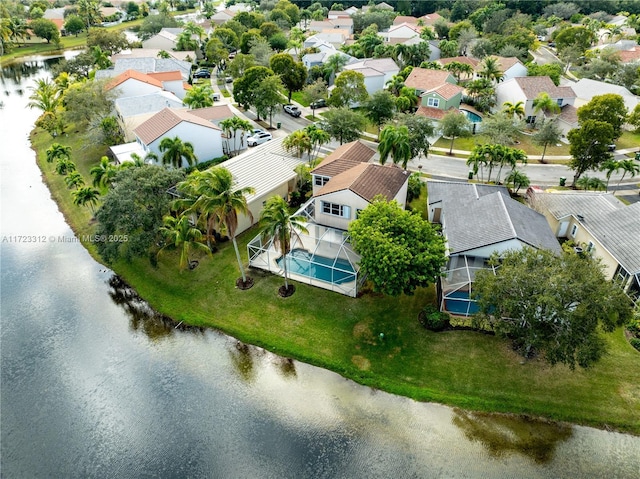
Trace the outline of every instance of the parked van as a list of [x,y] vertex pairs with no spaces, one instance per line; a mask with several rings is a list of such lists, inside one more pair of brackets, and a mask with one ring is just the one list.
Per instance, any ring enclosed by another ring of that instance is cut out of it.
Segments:
[[221,100],[221,94],[217,92],[213,94],[213,101],[216,102]]

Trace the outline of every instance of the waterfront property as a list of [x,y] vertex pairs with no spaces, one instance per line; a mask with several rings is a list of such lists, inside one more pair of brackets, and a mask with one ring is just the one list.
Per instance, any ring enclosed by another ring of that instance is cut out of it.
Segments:
[[429,194],[428,199],[428,215],[429,221],[440,224],[447,243],[448,259],[444,273],[438,283],[438,299],[441,310],[461,316],[470,316],[478,311],[477,304],[472,298],[473,282],[477,271],[490,267],[490,259],[493,254],[526,247],[543,248],[559,253],[561,248],[543,215],[512,199],[506,187],[454,182],[437,182],[429,181],[427,185]]

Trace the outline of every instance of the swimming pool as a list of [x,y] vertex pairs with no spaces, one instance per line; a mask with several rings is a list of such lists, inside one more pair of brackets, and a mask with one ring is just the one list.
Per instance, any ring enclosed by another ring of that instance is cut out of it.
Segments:
[[[356,280],[356,272],[350,263],[346,260],[337,258],[334,265],[334,259],[316,255],[315,256],[306,250],[300,249],[294,249],[286,256],[287,260],[287,268],[289,272],[305,276],[334,284],[339,284]],[[277,259],[278,266],[282,266],[283,257]]]
[[461,110],[466,116],[469,121],[473,123],[478,123],[482,122],[482,117],[475,113],[467,110]]

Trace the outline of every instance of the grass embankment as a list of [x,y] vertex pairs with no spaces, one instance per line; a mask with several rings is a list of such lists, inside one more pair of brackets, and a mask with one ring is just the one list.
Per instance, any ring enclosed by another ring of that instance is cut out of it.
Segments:
[[[217,328],[245,342],[258,345],[281,355],[294,358],[332,370],[363,384],[423,401],[434,401],[474,410],[526,414],[640,434],[640,354],[627,343],[621,330],[606,336],[612,352],[591,369],[572,371],[562,366],[551,367],[539,360],[524,361],[512,351],[509,342],[492,336],[468,331],[428,332],[417,321],[418,312],[425,304],[434,302],[434,288],[419,289],[415,295],[392,298],[369,293],[355,299],[302,284],[296,284],[297,290],[291,298],[282,299],[276,293],[284,279],[259,271],[250,271],[256,285],[246,292],[235,289],[235,280],[239,275],[232,246],[227,241],[212,258],[203,257],[195,270],[179,273],[177,255],[169,253],[161,257],[155,270],[145,258],[113,265],[113,269],[135,288],[153,307],[176,320],[194,325]],[[46,133],[39,132],[33,138],[39,153],[39,162],[56,199],[78,233],[91,230],[88,210],[73,205],[63,180],[44,159],[43,149],[52,141]],[[83,174],[98,160],[100,152],[80,149],[82,142],[70,136],[61,139],[74,147],[74,158]],[[246,244],[256,234],[253,229],[238,238],[246,262]]]

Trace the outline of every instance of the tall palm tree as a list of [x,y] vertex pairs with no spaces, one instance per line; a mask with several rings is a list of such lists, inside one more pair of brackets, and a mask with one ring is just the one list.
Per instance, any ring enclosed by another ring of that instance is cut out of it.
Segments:
[[312,124],[305,127],[305,130],[308,134],[311,141],[312,147],[309,164],[313,167],[319,155],[321,147],[329,142],[331,137],[329,133],[315,125]]
[[179,268],[181,271],[187,266],[191,267],[191,262],[189,257],[191,250],[197,250],[202,251],[210,255],[211,251],[206,245],[202,243],[202,232],[190,224],[190,220],[188,215],[184,214],[176,218],[172,216],[165,216],[163,219],[163,226],[159,229],[165,240],[165,245],[158,251],[158,255],[163,251],[170,246],[174,247],[180,250]]
[[481,63],[478,73],[481,78],[485,78],[489,80],[494,81],[498,84],[504,78],[504,74],[500,67],[499,60],[495,57],[489,56],[484,59]]
[[305,152],[308,153],[309,157],[310,157],[313,147],[311,139],[307,131],[303,130],[295,130],[284,139],[282,144],[284,148],[288,151],[295,150],[297,156],[301,158]]
[[523,101],[519,101],[515,103],[509,102],[504,102],[503,104],[502,111],[506,113],[507,115],[517,117],[515,118],[522,119],[525,115],[525,107]]
[[51,163],[62,157],[69,159],[71,152],[71,147],[63,145],[59,143],[53,143],[50,147],[46,149],[46,161]]
[[530,180],[527,175],[521,172],[514,168],[510,172],[505,178],[505,182],[513,184],[513,189],[514,187],[516,195],[521,188],[526,188],[530,185]]
[[304,225],[305,219],[302,215],[294,216],[290,215],[286,201],[281,196],[273,196],[267,200],[259,221],[261,238],[264,244],[271,240],[276,250],[282,254],[285,285],[285,292],[289,291],[287,262],[286,257],[290,250],[292,236],[299,237],[299,233],[309,233]]
[[101,47],[96,45],[96,46],[91,47],[91,53],[93,57],[94,64],[100,69],[106,69],[112,66],[112,63],[109,57],[109,51],[103,51]]
[[102,156],[99,164],[91,168],[90,171],[91,176],[93,176],[93,186],[99,186],[105,188],[111,183],[118,171],[117,167],[111,162],[107,156]]
[[30,87],[32,93],[29,98],[31,101],[26,105],[31,109],[36,108],[41,110],[45,113],[54,113],[60,103],[60,93],[56,84],[52,81],[48,79],[38,79],[35,87]]
[[[640,164],[633,159],[618,160],[619,166],[623,173],[618,183],[617,187],[619,187],[625,176],[629,174],[631,178],[635,177],[636,175],[640,174]],[[614,193],[615,196],[615,190]]]
[[[248,120],[242,119],[234,115],[234,116],[221,121],[220,126],[223,130],[227,138],[227,146],[228,154],[234,156],[239,150],[239,149],[244,147],[244,141],[245,133],[252,132],[253,126]],[[240,144],[238,148],[236,138],[239,131],[240,133]],[[233,149],[230,148],[229,143],[229,139],[233,139]]]
[[214,211],[215,218],[221,229],[221,233],[230,237],[233,243],[239,268],[241,273],[243,286],[247,284],[247,280],[236,239],[236,233],[238,225],[238,214],[248,216],[252,224],[253,217],[247,203],[247,196],[254,193],[255,189],[251,187],[246,187],[237,189],[231,172],[225,168],[221,167],[211,169],[214,170],[217,182],[216,201],[217,205]]
[[390,155],[394,164],[400,163],[405,171],[412,154],[411,145],[408,128],[403,125],[396,127],[392,125],[387,125],[382,131],[380,135],[380,141],[378,146],[378,150],[380,154],[380,162],[383,166],[386,162]]
[[330,56],[324,64],[324,71],[327,76],[328,83],[330,86],[333,82],[333,80],[337,75],[344,67],[348,61],[348,57],[346,55],[337,53]]
[[191,89],[186,94],[182,101],[192,109],[204,108],[212,106],[214,102],[213,97],[214,93],[210,86],[206,84],[200,85],[193,85]]
[[95,215],[95,205],[97,202],[100,195],[98,191],[94,188],[85,186],[78,189],[72,192],[73,198],[73,204],[80,206],[88,206],[90,210],[93,218]]
[[544,115],[552,113],[556,114],[560,112],[560,107],[557,102],[557,101],[550,97],[548,93],[542,92],[537,95],[532,104],[534,113],[542,112]]
[[[620,169],[621,165],[618,161],[613,159],[609,159],[604,162],[600,167],[600,171],[606,171],[606,191],[608,191],[608,187],[610,179],[613,173],[617,173]],[[615,190],[614,193],[615,196]]]
[[101,19],[101,15],[100,10],[101,6],[98,0],[78,0],[77,4],[78,10],[78,15],[83,19],[87,26],[87,32],[91,26],[97,24]]
[[390,92],[396,96],[400,96],[400,92],[405,86],[404,79],[398,75],[394,75],[385,85]]
[[187,32],[190,36],[195,35],[196,35],[201,42],[202,39],[204,35],[205,37],[205,32],[204,28],[199,25],[196,24],[192,21],[188,21],[190,22],[187,22],[184,28],[184,32]]
[[168,164],[176,168],[181,168],[184,160],[190,166],[197,162],[194,152],[193,145],[189,142],[184,142],[177,136],[173,138],[174,139],[167,137],[161,140],[159,147],[160,151],[164,153],[162,157],[163,166]]
[[65,183],[69,189],[73,188],[77,189],[85,185],[83,175],[77,171],[70,171],[65,178]]

